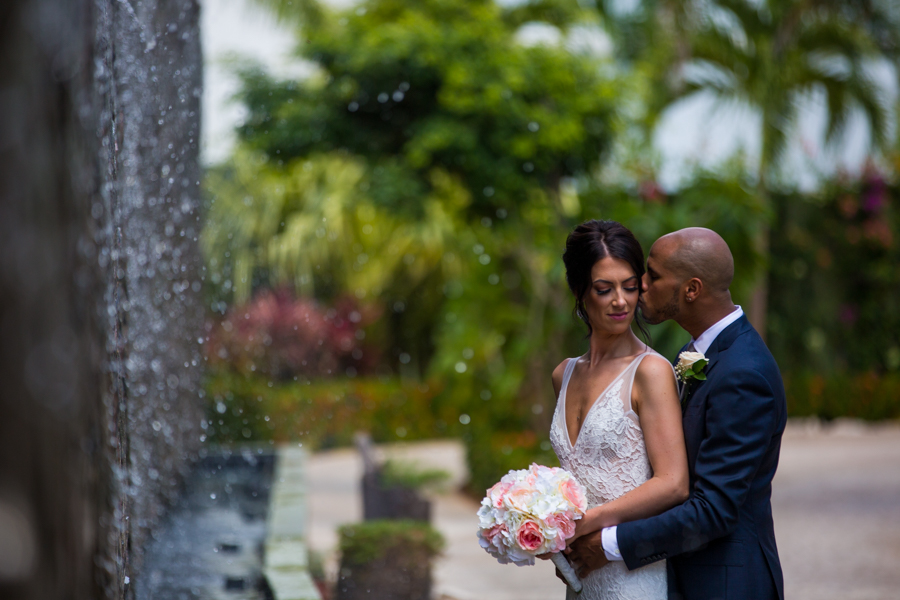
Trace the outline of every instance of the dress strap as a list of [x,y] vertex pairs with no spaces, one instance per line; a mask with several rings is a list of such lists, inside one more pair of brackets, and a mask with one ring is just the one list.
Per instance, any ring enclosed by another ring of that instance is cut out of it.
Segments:
[[568,383],[574,370],[575,365],[578,359],[577,357],[575,358],[569,358],[564,370],[564,374],[561,386],[561,393],[564,393],[567,388]]
[[631,371],[625,375],[627,386],[623,386],[623,394],[621,398],[624,406],[625,413],[632,415],[636,421],[637,417],[633,410],[631,400],[635,376],[639,366],[646,356],[658,353],[651,349],[649,349],[636,357],[628,368]]

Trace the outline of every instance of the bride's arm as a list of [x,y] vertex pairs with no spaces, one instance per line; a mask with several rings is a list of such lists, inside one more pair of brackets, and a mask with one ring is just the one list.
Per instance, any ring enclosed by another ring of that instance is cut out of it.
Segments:
[[680,404],[675,380],[671,365],[661,357],[652,355],[644,358],[638,367],[632,391],[632,406],[639,417],[649,460],[653,471],[653,476],[643,484],[618,498],[603,505],[590,509],[581,520],[577,521],[575,537],[579,537],[606,527],[655,515],[685,501],[689,495],[689,478]]

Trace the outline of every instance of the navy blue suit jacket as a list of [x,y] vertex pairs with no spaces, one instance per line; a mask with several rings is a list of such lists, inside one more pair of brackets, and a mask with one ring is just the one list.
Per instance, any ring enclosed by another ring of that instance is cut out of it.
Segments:
[[771,483],[777,466],[786,416],[785,394],[781,374],[768,348],[744,316],[719,333],[707,352],[706,381],[691,381],[682,411],[690,478],[690,498],[684,503],[654,517],[619,525],[616,532],[620,550],[629,570],[667,558],[670,600],[783,600],[783,578],[776,547],[771,508]]

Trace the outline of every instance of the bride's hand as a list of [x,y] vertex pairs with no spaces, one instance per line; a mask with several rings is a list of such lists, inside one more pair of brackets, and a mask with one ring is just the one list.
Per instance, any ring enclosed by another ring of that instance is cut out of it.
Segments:
[[566,540],[567,545],[569,545],[577,539],[591,532],[587,530],[587,526],[586,519],[583,518],[575,521],[575,531],[572,537]]

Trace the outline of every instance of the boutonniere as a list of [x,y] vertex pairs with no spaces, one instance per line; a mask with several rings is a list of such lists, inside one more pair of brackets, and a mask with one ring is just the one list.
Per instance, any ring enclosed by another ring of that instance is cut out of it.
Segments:
[[678,361],[675,367],[676,374],[681,381],[686,383],[693,379],[701,381],[706,380],[706,376],[703,372],[709,361],[701,352],[694,352],[684,351],[679,354]]

